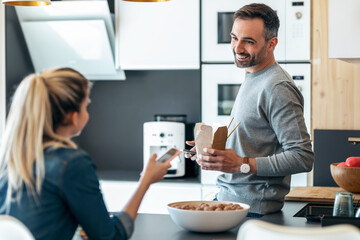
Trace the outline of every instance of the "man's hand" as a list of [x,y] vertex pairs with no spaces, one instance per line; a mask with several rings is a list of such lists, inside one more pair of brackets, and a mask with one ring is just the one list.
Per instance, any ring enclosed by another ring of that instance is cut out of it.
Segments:
[[[243,163],[243,158],[237,155],[232,149],[218,150],[209,148],[205,148],[204,151],[210,155],[204,155],[198,156],[197,162],[201,165],[201,169],[205,170],[209,170],[220,171],[228,173],[240,173],[240,167]],[[249,158],[250,164],[251,172],[256,172],[256,160],[253,158]]]
[[[196,152],[196,150],[195,141],[186,141],[186,144],[190,146],[192,146],[194,147],[189,150],[192,151]],[[197,155],[195,155],[197,154],[193,155],[189,153],[185,153],[184,156],[185,158],[189,158],[194,161],[195,160],[197,159]]]

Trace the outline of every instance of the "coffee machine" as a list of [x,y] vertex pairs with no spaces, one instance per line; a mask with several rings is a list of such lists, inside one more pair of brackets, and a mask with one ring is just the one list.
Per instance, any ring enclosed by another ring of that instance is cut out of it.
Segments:
[[[181,122],[159,121],[154,121],[152,122],[145,122],[143,126],[144,142],[144,152],[143,156],[144,166],[148,163],[150,156],[155,153],[159,157],[171,148],[184,149],[185,145],[185,123]],[[164,178],[183,177],[185,174],[185,161],[184,156],[185,155],[181,154],[171,161],[171,166]]]

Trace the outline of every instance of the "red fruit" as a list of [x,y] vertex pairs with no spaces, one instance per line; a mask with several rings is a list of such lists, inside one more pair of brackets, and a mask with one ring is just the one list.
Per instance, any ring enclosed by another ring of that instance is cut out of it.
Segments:
[[347,167],[347,166],[345,162],[342,162],[337,165],[339,167]]
[[346,159],[346,165],[349,167],[360,167],[360,157],[350,157]]

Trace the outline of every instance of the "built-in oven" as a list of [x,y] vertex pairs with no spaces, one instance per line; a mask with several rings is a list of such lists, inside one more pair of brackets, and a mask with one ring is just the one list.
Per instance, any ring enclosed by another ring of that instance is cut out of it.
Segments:
[[306,62],[310,61],[310,0],[295,1],[293,0],[268,0],[262,1],[240,0],[202,0],[201,15],[202,23],[201,34],[202,38],[201,47],[201,59],[203,63],[214,62],[228,62],[233,61],[233,55],[230,46],[230,33],[232,28],[233,16],[234,12],[244,5],[255,2],[261,2],[267,4],[276,11],[280,21],[280,27],[278,33],[279,42],[275,50],[275,57],[278,62],[299,62],[297,61]]
[[[245,77],[245,70],[238,68],[234,65],[234,58],[230,44],[230,36],[233,20],[233,15],[236,10],[247,4],[255,2],[264,3],[270,6],[277,12],[280,22],[280,26],[278,34],[279,42],[275,49],[275,58],[280,65],[289,72],[304,97],[304,113],[305,121],[309,134],[311,131],[311,74],[310,51],[310,0],[297,1],[291,0],[266,0],[262,1],[238,0],[228,0],[224,1],[216,0],[202,0],[201,15],[202,20],[201,39],[202,52],[201,59],[202,63],[201,67],[202,91],[202,121],[208,124],[219,123],[226,125],[230,122],[230,113],[237,94]],[[212,185],[216,183],[216,178],[220,172],[212,171],[201,171],[201,183]],[[308,173],[300,173],[292,176],[291,186],[308,186]]]

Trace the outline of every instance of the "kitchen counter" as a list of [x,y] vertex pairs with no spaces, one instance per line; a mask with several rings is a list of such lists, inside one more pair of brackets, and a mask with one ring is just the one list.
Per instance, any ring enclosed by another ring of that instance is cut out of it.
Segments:
[[[188,231],[183,229],[174,223],[169,214],[139,214],[135,223],[135,230],[131,239],[132,240],[157,239],[158,240],[204,240],[208,239],[215,240],[229,240],[236,239],[237,233],[242,223],[253,218],[245,218],[243,222],[237,227],[225,232],[217,233],[197,233]],[[285,202],[283,209],[279,212],[266,215],[259,219],[265,221],[286,226],[299,227],[304,227],[308,228],[313,227],[321,227],[319,223],[309,223],[304,217],[292,217],[308,203],[304,202]]]

